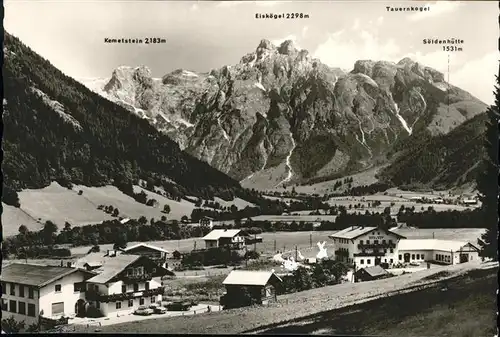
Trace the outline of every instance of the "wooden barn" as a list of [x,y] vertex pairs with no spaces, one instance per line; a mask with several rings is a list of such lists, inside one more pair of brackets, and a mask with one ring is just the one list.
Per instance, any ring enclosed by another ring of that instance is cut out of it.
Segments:
[[382,268],[381,266],[377,265],[378,266],[374,266],[358,269],[354,274],[354,282],[359,282],[370,281],[385,278],[392,276],[389,272]]
[[[237,303],[240,305],[231,305],[226,301],[221,301],[225,308],[227,308],[254,304],[267,304],[270,302],[275,302],[277,299],[277,290],[282,286],[282,280],[273,271],[249,271],[233,270],[223,282],[226,289],[226,293],[223,297],[231,299],[231,303]],[[249,295],[252,299],[251,303],[246,302]]]

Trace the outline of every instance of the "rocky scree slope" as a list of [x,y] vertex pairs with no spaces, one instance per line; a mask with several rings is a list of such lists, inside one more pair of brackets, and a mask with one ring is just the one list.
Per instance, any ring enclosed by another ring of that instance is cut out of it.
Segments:
[[437,137],[445,135],[464,122],[486,110],[486,105],[465,91],[445,83],[444,74],[406,58],[397,63],[366,60],[357,61],[350,73],[330,67],[311,57],[306,50],[298,50],[290,40],[276,46],[267,40],[262,40],[255,51],[244,56],[238,64],[200,73],[179,69],[160,78],[153,78],[148,67],[120,67],[114,71],[109,81],[87,82],[88,86],[100,94],[145,118],[179,144],[180,148],[248,186],[263,180],[266,187],[279,187],[289,184],[325,180],[360,171],[395,160],[397,153],[423,134],[427,137]]

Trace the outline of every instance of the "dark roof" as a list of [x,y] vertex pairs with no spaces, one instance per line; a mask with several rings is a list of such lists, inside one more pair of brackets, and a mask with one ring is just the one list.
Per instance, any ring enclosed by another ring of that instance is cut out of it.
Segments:
[[29,264],[14,263],[2,268],[1,274],[1,282],[9,282],[33,286],[42,287],[47,285],[54,281],[78,271],[92,275],[96,274],[91,272],[77,268],[73,268],[54,266],[49,266]]
[[389,272],[380,266],[378,265],[376,266],[375,266],[363,268],[357,271],[359,272],[362,270],[363,270],[368,274],[373,277],[389,275]]

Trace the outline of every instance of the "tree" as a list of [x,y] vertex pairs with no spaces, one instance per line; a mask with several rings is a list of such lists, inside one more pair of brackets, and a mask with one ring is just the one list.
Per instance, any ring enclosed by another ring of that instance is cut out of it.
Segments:
[[163,208],[163,213],[168,214],[171,212],[171,209],[169,205],[167,204],[165,204]]
[[72,227],[70,223],[69,222],[65,222],[64,226],[63,231],[71,231],[71,227]]
[[126,232],[122,232],[124,231],[120,232],[119,233],[113,246],[113,249],[123,249],[127,247],[127,236]]
[[189,218],[185,215],[181,217],[181,221],[185,223],[187,223],[189,220]]
[[19,229],[18,230],[20,234],[24,236],[28,232],[28,228],[24,225],[20,225]]
[[9,334],[18,333],[25,327],[25,322],[23,321],[16,321],[13,316],[10,316],[10,317],[6,319],[2,319],[1,325],[3,330]]
[[117,208],[116,207],[113,211],[112,215],[115,217],[118,217],[119,213],[119,209]]
[[485,154],[481,163],[481,168],[476,178],[477,188],[479,192],[479,198],[482,204],[481,209],[483,216],[483,221],[487,230],[478,241],[481,250],[481,256],[498,260],[498,200],[499,196],[498,187],[498,176],[499,172],[498,159],[499,126],[500,82],[500,77],[497,75],[497,85],[495,88],[495,103],[488,108],[486,112],[488,119],[486,126],[485,139],[484,138]]

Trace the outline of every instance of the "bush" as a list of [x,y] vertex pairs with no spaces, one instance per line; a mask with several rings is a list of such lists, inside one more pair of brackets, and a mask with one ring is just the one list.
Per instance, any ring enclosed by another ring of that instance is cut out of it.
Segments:
[[258,259],[260,258],[260,254],[256,251],[252,250],[251,251],[247,251],[245,254],[244,258],[247,259]]
[[10,316],[10,317],[6,319],[2,319],[1,324],[2,329],[9,334],[18,333],[25,328],[25,321],[16,321],[13,316]]

